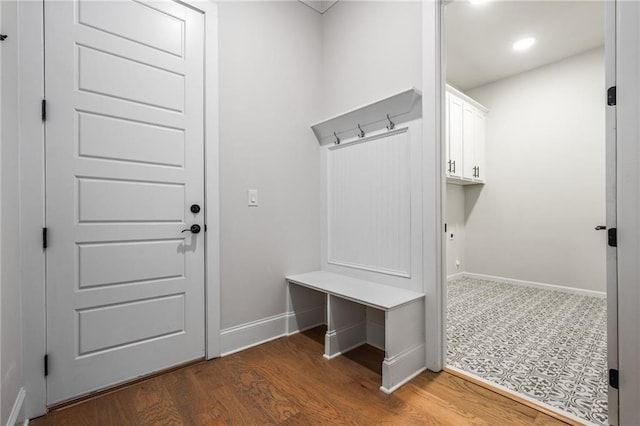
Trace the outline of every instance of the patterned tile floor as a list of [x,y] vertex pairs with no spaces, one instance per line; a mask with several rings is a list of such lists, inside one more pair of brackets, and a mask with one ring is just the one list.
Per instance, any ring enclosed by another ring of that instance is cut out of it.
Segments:
[[607,389],[606,300],[598,298],[469,278],[450,280],[447,289],[448,304],[447,319],[448,350],[447,355],[449,365],[598,425],[607,425]]

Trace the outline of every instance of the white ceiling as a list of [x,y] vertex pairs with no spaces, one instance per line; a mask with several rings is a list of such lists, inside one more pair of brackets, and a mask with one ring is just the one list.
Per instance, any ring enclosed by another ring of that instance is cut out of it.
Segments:
[[[467,0],[456,0],[445,6],[445,55],[448,82],[461,90],[467,90],[586,51],[604,44],[604,1],[527,1],[519,0],[505,1],[493,0],[480,5],[473,5]],[[517,40],[526,36],[536,37],[536,44],[529,50],[518,52],[512,50],[512,44]]]

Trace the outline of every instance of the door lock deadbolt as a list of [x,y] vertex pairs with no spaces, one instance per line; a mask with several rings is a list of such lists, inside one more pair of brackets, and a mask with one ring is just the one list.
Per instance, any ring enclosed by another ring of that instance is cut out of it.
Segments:
[[190,211],[195,214],[199,213],[201,209],[199,205],[198,204],[194,204],[190,206]]

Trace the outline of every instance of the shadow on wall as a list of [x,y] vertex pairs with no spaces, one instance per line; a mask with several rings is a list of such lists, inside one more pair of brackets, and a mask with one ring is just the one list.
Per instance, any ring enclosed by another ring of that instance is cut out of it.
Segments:
[[465,196],[464,207],[465,205],[464,224],[466,225],[469,218],[484,188],[484,185],[469,185],[464,188]]

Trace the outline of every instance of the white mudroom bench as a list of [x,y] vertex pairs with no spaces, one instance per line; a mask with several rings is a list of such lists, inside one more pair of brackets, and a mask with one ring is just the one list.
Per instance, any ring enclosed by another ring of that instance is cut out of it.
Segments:
[[[384,337],[383,342],[385,357],[382,366],[382,385],[380,389],[386,393],[391,393],[425,369],[425,347],[424,294],[409,290],[324,271],[316,271],[285,277],[289,284],[288,299],[288,307],[290,319],[289,333],[300,331],[322,323],[327,324],[324,358],[331,359],[368,342],[370,331],[367,318],[371,313],[371,308],[384,312]],[[322,297],[315,296],[315,307],[303,293],[310,291],[322,293]],[[324,304],[318,308],[318,301]]]

